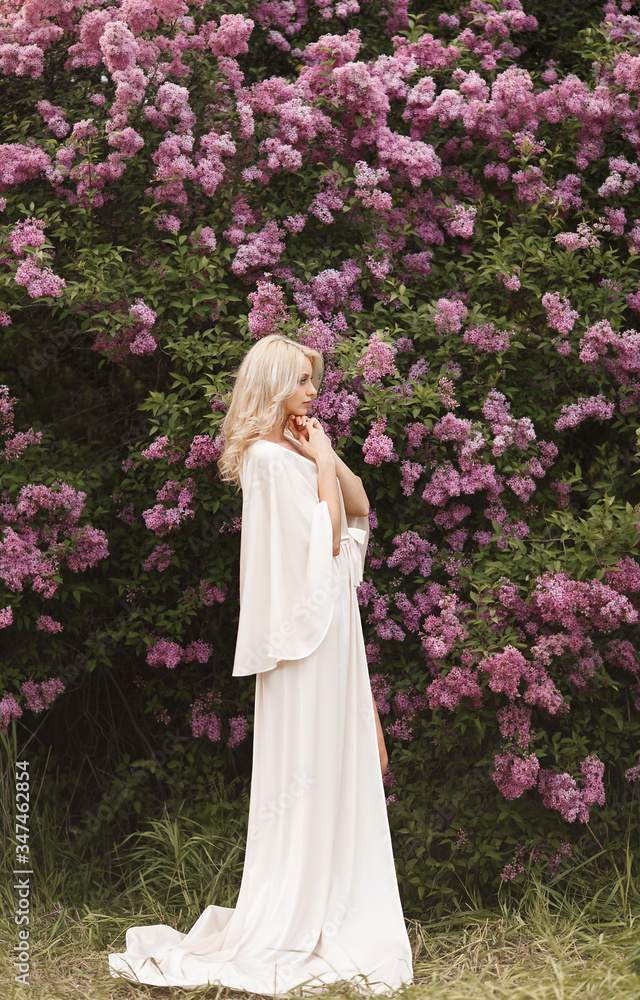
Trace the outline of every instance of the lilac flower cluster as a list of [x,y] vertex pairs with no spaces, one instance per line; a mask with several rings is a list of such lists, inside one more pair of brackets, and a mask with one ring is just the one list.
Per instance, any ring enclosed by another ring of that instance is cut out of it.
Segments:
[[211,692],[207,692],[195,701],[191,707],[192,711],[191,718],[191,730],[194,737],[206,736],[212,742],[220,742],[222,735],[222,727],[219,719],[213,710],[213,703],[217,700]]
[[491,777],[503,796],[507,799],[515,799],[520,797],[523,792],[536,786],[540,767],[538,759],[535,754],[527,753],[521,756],[513,753],[496,755],[494,761],[494,770]]
[[105,533],[88,525],[80,526],[78,522],[84,508],[85,494],[57,480],[51,486],[37,485],[22,487],[14,504],[7,498],[0,508],[0,512],[4,526],[4,536],[0,544],[0,577],[10,590],[21,592],[26,581],[30,582],[33,589],[47,597],[53,596],[60,583],[55,577],[64,564],[73,572],[80,572],[95,565],[108,555],[108,545]]
[[434,323],[437,330],[441,333],[451,333],[460,331],[464,320],[468,312],[467,306],[460,299],[454,299],[442,298],[437,301],[435,306]]
[[174,480],[169,480],[157,493],[157,500],[176,504],[176,506],[167,508],[161,502],[143,512],[143,516],[146,526],[158,536],[162,537],[169,532],[180,528],[183,522],[195,516],[195,511],[190,505],[197,491],[194,479],[188,478],[184,485]]
[[213,649],[211,645],[201,640],[193,641],[183,648],[179,643],[169,640],[163,637],[147,647],[147,663],[152,666],[164,666],[172,670],[181,662],[191,662],[195,660],[201,663],[207,663],[213,654]]
[[287,317],[286,309],[283,302],[284,293],[281,287],[268,280],[257,282],[257,291],[249,294],[248,298],[251,303],[251,308],[248,318],[249,331],[254,338],[258,339],[265,336],[280,332],[281,324],[285,322]]
[[603,784],[604,764],[593,754],[580,764],[583,786],[580,791],[574,778],[566,772],[560,773],[547,769],[541,769],[538,781],[538,787],[546,808],[557,810],[565,821],[569,822],[577,821],[588,824],[591,808],[594,804],[605,805],[605,793]]
[[496,330],[494,324],[491,322],[486,324],[471,326],[466,330],[463,336],[464,343],[472,345],[482,352],[489,353],[501,353],[507,350],[514,335],[514,331]]
[[570,333],[573,328],[578,317],[578,312],[571,308],[569,300],[565,298],[561,298],[557,293],[546,293],[542,299],[542,304],[547,313],[547,320],[550,328],[556,330],[563,335]]
[[[51,706],[57,697],[66,690],[64,683],[58,678],[51,678],[43,682],[39,683],[29,680],[23,682],[20,687],[20,691],[25,699],[25,708],[29,711],[39,714]],[[13,694],[5,694],[0,701],[0,732],[6,735],[10,724],[13,719],[22,718],[23,710]]]
[[384,462],[397,461],[398,457],[391,438],[383,432],[387,424],[385,418],[381,418],[374,422],[362,448],[365,462],[378,466]]
[[395,345],[382,340],[378,333],[374,332],[369,338],[367,350],[363,357],[358,360],[357,364],[363,368],[365,383],[372,384],[377,382],[386,374],[393,375],[397,374],[394,362],[394,358],[397,349]]
[[215,462],[222,452],[223,443],[219,434],[212,438],[206,435],[196,435],[191,442],[189,453],[185,460],[185,467],[191,469],[210,466]]
[[595,417],[601,420],[611,419],[615,408],[614,404],[607,402],[602,394],[592,397],[580,397],[575,403],[563,405],[560,411],[560,415],[555,424],[555,429],[559,431],[578,426],[583,421],[589,417]]

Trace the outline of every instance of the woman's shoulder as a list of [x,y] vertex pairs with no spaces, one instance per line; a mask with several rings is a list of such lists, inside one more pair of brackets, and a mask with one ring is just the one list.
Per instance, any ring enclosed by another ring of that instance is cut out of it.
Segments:
[[259,438],[248,445],[245,451],[242,464],[246,467],[251,466],[257,468],[283,468],[285,464],[289,462],[289,457],[288,450],[264,438]]
[[303,482],[313,483],[317,470],[316,463],[300,452],[264,438],[260,438],[252,442],[246,449],[243,460],[243,469],[246,474],[246,482],[267,479],[279,488],[287,489]]
[[254,456],[258,456],[264,460],[280,461],[287,460],[292,455],[296,457],[304,459],[309,465],[315,466],[315,462],[304,454],[301,449],[297,446],[293,438],[287,438],[289,445],[283,445],[265,438],[259,438],[250,444],[247,448],[245,454],[251,453]]

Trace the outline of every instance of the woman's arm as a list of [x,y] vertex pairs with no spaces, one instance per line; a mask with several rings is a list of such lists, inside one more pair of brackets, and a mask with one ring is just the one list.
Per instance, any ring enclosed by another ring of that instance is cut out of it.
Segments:
[[360,477],[356,476],[334,450],[335,468],[337,477],[340,481],[346,514],[353,516],[367,516],[369,512],[369,502]]
[[340,551],[341,525],[341,514],[335,466],[330,454],[324,455],[317,457],[318,479],[318,493],[320,501],[326,500],[329,510],[333,532],[333,555],[337,556]]
[[333,555],[337,556],[340,551],[341,525],[341,515],[335,456],[331,443],[322,426],[316,418],[299,418],[305,423],[298,425],[295,418],[290,418],[289,429],[294,435],[303,451],[316,462],[318,473],[318,493],[320,501],[326,501],[331,519],[333,540]]

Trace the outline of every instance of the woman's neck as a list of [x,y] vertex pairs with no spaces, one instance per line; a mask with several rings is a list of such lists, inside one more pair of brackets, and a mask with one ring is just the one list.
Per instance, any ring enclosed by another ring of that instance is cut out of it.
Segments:
[[285,434],[286,426],[286,420],[283,425],[275,428],[267,434],[263,436],[265,439],[277,443],[289,440]]

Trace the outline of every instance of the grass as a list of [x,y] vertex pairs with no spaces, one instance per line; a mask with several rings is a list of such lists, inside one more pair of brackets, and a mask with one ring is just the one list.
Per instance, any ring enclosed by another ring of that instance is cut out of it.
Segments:
[[[604,920],[594,921],[574,904],[554,901],[547,891],[532,893],[520,911],[470,912],[429,923],[413,923],[409,930],[414,952],[415,984],[396,994],[406,1000],[503,1000],[635,1000],[640,994],[640,924],[634,915],[617,915],[610,909]],[[118,982],[108,974],[107,952],[122,945],[128,925],[156,920],[158,914],[142,907],[134,910],[116,895],[102,911],[58,905],[47,909],[37,909],[36,940],[29,989],[14,986],[9,947],[3,947],[0,962],[0,996],[5,1000],[18,1000],[28,995],[29,1000],[138,1000],[149,997],[155,1000],[242,997],[238,992],[212,987],[193,989],[170,989]],[[3,943],[15,938],[15,930],[6,918],[1,925]],[[348,986],[328,991],[324,996],[358,997]]]
[[[164,817],[117,849],[116,865],[121,865],[118,887],[101,884],[99,864],[70,867],[61,844],[56,851],[57,869],[47,880],[39,877],[33,904],[33,946],[29,988],[15,985],[11,953],[18,936],[12,920],[11,884],[0,889],[0,997],[4,1000],[153,1000],[240,999],[249,995],[216,987],[189,989],[151,987],[114,980],[108,972],[107,954],[123,948],[126,928],[134,924],[165,922],[186,930],[209,902],[234,905],[243,859],[231,830],[212,835],[184,817]],[[532,884],[518,908],[505,905],[494,911],[470,910],[429,922],[411,922],[409,930],[414,956],[415,984],[395,994],[404,1000],[636,1000],[640,995],[640,897],[628,871],[611,884],[597,887],[578,876],[563,894],[549,885]],[[346,984],[322,994],[355,1000],[361,996]],[[76,897],[72,904],[59,901]]]
[[[63,836],[56,839],[54,818],[45,804],[38,809],[38,823],[32,840],[38,860],[32,882],[32,958],[28,988],[14,983],[13,950],[18,934],[13,919],[15,901],[11,877],[0,880],[0,1000],[230,1000],[245,1000],[249,995],[217,987],[191,989],[150,987],[115,979],[109,975],[107,954],[124,949],[126,928],[138,924],[167,923],[185,932],[209,903],[234,906],[241,875],[246,818],[238,809],[217,808],[214,830],[178,812],[149,823],[109,853],[82,858]],[[408,929],[414,956],[414,984],[395,994],[398,1000],[638,1000],[640,996],[640,892],[632,855],[627,851],[624,868],[611,880],[593,876],[594,869],[577,869],[559,885],[531,882],[518,906],[506,902],[497,910],[468,910],[430,921],[411,922]],[[327,991],[321,996],[360,1000],[360,994],[347,984]],[[11,870],[12,849],[5,839],[5,869]]]

